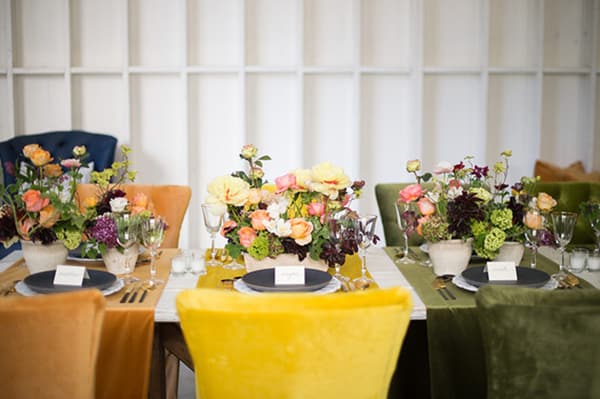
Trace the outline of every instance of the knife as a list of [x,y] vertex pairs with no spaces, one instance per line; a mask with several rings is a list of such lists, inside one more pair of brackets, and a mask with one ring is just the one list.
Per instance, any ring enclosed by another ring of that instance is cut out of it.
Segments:
[[135,284],[131,284],[127,289],[120,301],[120,303],[124,303],[128,301],[127,300],[129,296],[133,290],[135,286]]
[[140,298],[139,303],[143,303],[144,300],[148,291],[148,290],[146,287],[143,291],[143,292]]
[[132,303],[134,302],[136,298],[138,293],[141,286],[142,285],[138,284],[137,283],[136,288],[133,293],[129,299],[128,303]]

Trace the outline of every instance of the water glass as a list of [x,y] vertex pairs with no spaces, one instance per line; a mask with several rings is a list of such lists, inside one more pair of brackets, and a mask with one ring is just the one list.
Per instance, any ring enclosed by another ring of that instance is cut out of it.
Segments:
[[174,257],[171,262],[171,271],[172,275],[176,276],[180,276],[185,274],[186,268],[186,259],[185,257],[181,255],[181,256]]
[[600,271],[600,253],[599,253],[595,251],[590,253],[589,254],[587,260],[587,267],[589,271]]
[[588,250],[585,248],[574,248],[571,252],[570,256],[570,260],[568,270],[574,273],[579,273],[585,270],[588,254]]

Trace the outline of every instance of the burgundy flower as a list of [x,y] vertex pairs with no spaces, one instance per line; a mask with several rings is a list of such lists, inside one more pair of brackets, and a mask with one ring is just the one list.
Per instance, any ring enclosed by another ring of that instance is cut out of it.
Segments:
[[12,176],[15,176],[15,170],[14,163],[10,161],[5,161],[4,164],[4,169],[6,173]]
[[453,173],[455,173],[460,170],[464,169],[465,166],[463,162],[461,160],[461,162],[453,166]]
[[116,222],[108,215],[97,217],[95,225],[91,228],[90,235],[99,242],[105,244],[109,248],[114,248],[117,244],[117,229]]
[[476,166],[473,167],[473,169],[472,174],[479,179],[484,178],[488,176],[489,168],[486,166],[482,167]]

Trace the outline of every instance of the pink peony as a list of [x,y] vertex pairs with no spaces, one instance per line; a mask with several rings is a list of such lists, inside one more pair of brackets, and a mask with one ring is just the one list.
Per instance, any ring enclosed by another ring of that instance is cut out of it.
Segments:
[[276,193],[280,193],[289,189],[297,188],[296,187],[296,177],[293,173],[288,173],[288,174],[278,177],[275,179],[276,189],[277,187]]
[[407,203],[415,201],[424,194],[420,184],[412,184],[407,186],[399,192],[399,201]]

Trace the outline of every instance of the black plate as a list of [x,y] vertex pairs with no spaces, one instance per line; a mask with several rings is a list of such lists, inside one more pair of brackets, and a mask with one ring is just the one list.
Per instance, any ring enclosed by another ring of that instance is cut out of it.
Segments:
[[462,277],[470,284],[477,287],[489,284],[498,285],[504,285],[535,288],[544,286],[550,278],[548,274],[540,270],[523,267],[516,267],[517,277],[517,281],[489,281],[487,272],[483,272],[485,266],[479,266],[475,267],[471,267],[462,272]]
[[53,285],[53,282],[56,270],[45,271],[33,274],[25,278],[24,282],[30,289],[39,293],[53,293],[71,291],[90,288],[96,288],[100,290],[108,288],[115,282],[116,278],[114,274],[105,271],[86,269],[90,277],[88,280],[84,278],[82,286]]
[[323,271],[305,268],[305,285],[274,285],[274,268],[270,268],[268,269],[258,270],[248,273],[241,278],[247,286],[257,291],[270,292],[314,291],[325,287],[333,277],[328,273]]

